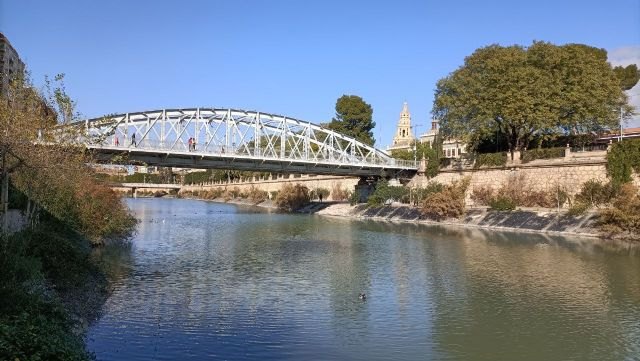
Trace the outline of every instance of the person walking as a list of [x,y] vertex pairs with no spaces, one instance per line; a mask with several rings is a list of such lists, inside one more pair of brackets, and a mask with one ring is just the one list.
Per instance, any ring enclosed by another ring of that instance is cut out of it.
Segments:
[[188,150],[191,151],[192,151],[192,140],[191,136],[188,140]]
[[132,146],[136,146],[136,136],[134,132],[131,138],[131,144]]

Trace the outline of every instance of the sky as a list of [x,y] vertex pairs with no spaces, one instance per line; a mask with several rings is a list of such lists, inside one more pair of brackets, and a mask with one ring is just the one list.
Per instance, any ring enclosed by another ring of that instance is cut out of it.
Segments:
[[[640,64],[640,0],[578,1],[541,0],[531,1],[350,1],[328,0],[306,1],[267,0],[165,1],[156,0],[66,1],[0,0],[0,31],[6,35],[27,65],[35,85],[42,86],[45,76],[65,73],[67,91],[77,102],[78,111],[85,117],[168,108],[212,107],[244,109],[279,114],[315,123],[328,122],[335,114],[335,102],[343,94],[359,95],[373,107],[375,145],[383,148],[391,143],[404,101],[408,102],[414,124],[419,135],[429,129],[436,82],[461,66],[465,58],[478,48],[492,44],[509,45],[529,45],[535,40],[557,44],[580,43],[606,49],[613,65]],[[640,113],[640,85],[627,92]],[[640,126],[640,116],[636,116],[627,126]]]

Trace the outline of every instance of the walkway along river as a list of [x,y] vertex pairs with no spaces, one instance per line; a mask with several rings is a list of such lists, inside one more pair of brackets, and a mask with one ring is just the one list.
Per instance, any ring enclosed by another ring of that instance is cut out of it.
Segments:
[[[451,230],[435,226],[381,223],[316,216],[271,213],[253,208],[191,200],[165,199],[127,200],[140,221],[138,233],[129,243],[97,249],[94,257],[106,267],[115,289],[103,308],[103,316],[88,331],[88,344],[99,360],[249,359],[274,360],[290,359],[419,360],[640,360],[640,250],[632,248],[610,247],[590,239],[573,239],[530,234],[501,233],[476,229]],[[359,293],[367,293],[364,301],[358,298]]]

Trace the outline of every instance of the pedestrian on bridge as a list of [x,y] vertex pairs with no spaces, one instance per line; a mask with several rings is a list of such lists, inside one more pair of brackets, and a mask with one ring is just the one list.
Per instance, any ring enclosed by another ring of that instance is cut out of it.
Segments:
[[193,143],[193,138],[191,137],[189,137],[188,142],[188,150],[191,151],[192,151]]
[[136,146],[136,137],[134,132],[131,138],[131,144],[132,146]]

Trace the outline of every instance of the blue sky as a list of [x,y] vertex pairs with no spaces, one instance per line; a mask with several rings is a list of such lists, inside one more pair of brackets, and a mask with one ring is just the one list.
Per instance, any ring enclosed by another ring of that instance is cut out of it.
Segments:
[[[403,103],[407,101],[420,134],[429,128],[435,83],[461,65],[465,57],[479,47],[496,43],[529,45],[534,39],[559,43],[582,43],[607,49],[613,64],[640,63],[640,0],[576,1],[542,0],[525,2],[507,1],[261,1],[79,1],[0,0],[0,29],[10,40],[30,69],[35,83],[42,85],[44,74],[66,73],[67,90],[77,100],[79,112],[88,117],[116,113],[175,107],[228,107],[282,114],[317,123],[328,121],[333,116],[336,99],[344,94],[357,94],[373,105],[377,145],[384,147],[391,142]],[[633,102],[640,105],[640,86],[630,90]],[[636,118],[630,125],[640,126],[640,117]]]

